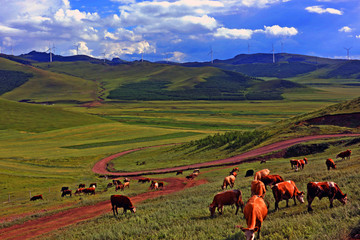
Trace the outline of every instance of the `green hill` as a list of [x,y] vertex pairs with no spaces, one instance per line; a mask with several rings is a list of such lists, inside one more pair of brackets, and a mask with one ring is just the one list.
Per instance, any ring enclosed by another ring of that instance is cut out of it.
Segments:
[[24,100],[29,100],[39,102],[52,101],[50,102],[63,101],[68,101],[85,102],[94,100],[94,95],[96,88],[96,84],[92,81],[87,80],[66,74],[52,72],[26,65],[3,58],[0,57],[0,68],[1,74],[0,81],[1,85],[0,88],[3,94],[2,97],[11,100],[19,101]]
[[41,132],[71,127],[87,125],[91,124],[112,122],[112,121],[91,115],[66,111],[57,108],[53,106],[47,106],[25,103],[21,103],[0,99],[0,109],[1,113],[0,118],[0,130],[14,130],[30,132]]

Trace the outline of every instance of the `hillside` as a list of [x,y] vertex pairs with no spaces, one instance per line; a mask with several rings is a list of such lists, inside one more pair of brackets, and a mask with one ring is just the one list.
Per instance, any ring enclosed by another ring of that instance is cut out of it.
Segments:
[[112,121],[98,117],[80,113],[76,113],[62,110],[51,106],[47,106],[24,103],[19,103],[6,100],[0,98],[0,130],[14,130],[30,132],[41,132],[65,128],[92,124],[113,122]]
[[26,65],[3,58],[0,57],[0,69],[1,73],[0,82],[1,84],[0,89],[0,93],[2,93],[2,97],[10,100],[21,101],[52,102],[61,101],[84,102],[94,100],[94,95],[96,88],[96,84],[92,81],[83,79],[66,74],[56,73]]

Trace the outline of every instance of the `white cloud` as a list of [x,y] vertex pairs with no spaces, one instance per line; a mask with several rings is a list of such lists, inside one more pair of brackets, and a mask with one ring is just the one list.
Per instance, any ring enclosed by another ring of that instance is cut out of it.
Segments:
[[173,56],[168,59],[169,61],[178,62],[182,62],[185,58],[187,55],[185,53],[177,51],[171,53]]
[[146,53],[145,54],[151,53],[155,53],[156,51],[155,47],[153,46],[148,42],[144,40],[142,41],[134,42],[130,41],[110,42],[106,42],[102,44],[105,52],[106,52],[106,58],[111,58],[120,57],[127,55]]
[[281,27],[278,25],[275,25],[271,26],[264,26],[264,29],[258,29],[254,30],[248,29],[230,29],[222,27],[217,29],[217,30],[214,34],[215,37],[221,37],[231,39],[251,39],[252,35],[255,33],[264,33],[264,34],[277,37],[278,36],[284,37],[289,36],[293,36],[298,34],[298,30],[296,28],[292,27]]
[[78,49],[72,49],[69,51],[71,55],[76,55],[78,53],[80,55],[85,55],[92,56],[91,54],[93,50],[89,49],[86,42],[81,41],[75,44],[78,46]]
[[250,39],[254,31],[250,29],[230,29],[222,27],[220,28],[218,28],[216,32],[214,34],[215,37],[221,37],[229,39]]
[[360,35],[356,35],[356,38],[360,39]]
[[342,32],[348,33],[352,32],[352,29],[349,27],[347,26],[345,26],[341,28],[337,31]]
[[326,13],[338,15],[343,15],[343,12],[337,9],[331,8],[324,8],[321,6],[309,6],[304,9],[311,13],[316,13],[321,14]]

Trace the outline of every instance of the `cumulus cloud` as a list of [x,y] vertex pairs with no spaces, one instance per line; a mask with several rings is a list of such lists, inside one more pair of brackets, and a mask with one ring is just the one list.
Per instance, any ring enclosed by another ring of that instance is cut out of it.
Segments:
[[348,33],[352,32],[352,29],[349,27],[347,26],[345,26],[341,28],[337,31],[342,32]]
[[142,41],[134,42],[130,41],[110,42],[106,42],[102,44],[105,52],[106,54],[106,58],[111,58],[120,57],[120,58],[126,55],[139,54],[146,53],[144,54],[155,53],[156,51],[155,47],[148,42],[144,40]]
[[311,13],[316,13],[321,14],[326,13],[338,15],[343,15],[343,12],[337,9],[331,8],[324,8],[321,6],[309,6],[304,9]]
[[292,27],[281,27],[278,25],[274,25],[272,26],[264,26],[264,29],[258,29],[254,30],[248,29],[230,29],[222,27],[217,29],[217,30],[214,34],[215,37],[219,37],[231,39],[251,39],[252,35],[255,33],[262,33],[271,36],[279,37],[277,36],[285,37],[289,36],[287,37],[293,36],[298,34],[298,30],[296,28]]
[[177,51],[171,53],[172,55],[173,56],[168,59],[170,61],[177,62],[181,62],[185,59],[187,55],[185,53]]
[[356,38],[360,39],[360,35],[356,35]]
[[[72,55],[77,55],[75,54],[84,55],[92,56],[92,54],[91,54],[93,50],[89,49],[86,42],[80,41],[75,44],[75,49],[72,49],[68,52]],[[77,45],[77,49],[76,47]]]

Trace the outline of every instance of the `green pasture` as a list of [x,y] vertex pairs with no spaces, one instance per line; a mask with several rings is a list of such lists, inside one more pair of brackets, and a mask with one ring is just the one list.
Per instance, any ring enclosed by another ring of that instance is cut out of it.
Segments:
[[[360,157],[358,144],[347,146],[341,144],[332,146],[322,153],[307,155],[309,162],[302,171],[296,172],[290,168],[289,159],[272,159],[265,164],[257,162],[238,165],[240,171],[235,184],[235,189],[241,189],[245,203],[250,196],[250,185],[253,177],[244,178],[245,172],[250,169],[257,171],[266,168],[270,169],[271,174],[279,174],[286,180],[293,180],[296,184],[300,191],[306,191],[306,184],[311,181],[335,181],[344,193],[348,193],[348,203],[343,205],[335,199],[333,208],[329,209],[329,201],[326,197],[320,201],[317,197],[312,204],[314,210],[311,214],[307,212],[307,203],[294,206],[293,200],[289,200],[289,207],[285,208],[285,200],[279,203],[280,210],[274,213],[274,198],[269,187],[265,197],[270,204],[269,213],[263,224],[261,234],[262,239],[323,239],[327,240],[338,239],[345,239],[351,234],[357,233],[360,220],[359,190],[360,178]],[[201,173],[198,178],[206,178],[209,183],[188,189],[181,192],[144,201],[136,205],[137,209],[136,214],[119,215],[119,217],[114,217],[110,211],[99,217],[64,229],[44,238],[49,239],[245,239],[241,229],[235,229],[235,225],[247,226],[241,211],[236,217],[234,208],[225,205],[223,216],[217,215],[211,219],[208,207],[216,193],[220,192],[223,179],[234,166],[230,167],[201,169]],[[335,159],[336,154],[346,148],[352,149],[353,153],[351,160],[343,160]],[[329,171],[326,169],[325,160],[330,157],[336,160],[337,169]],[[166,175],[160,175],[152,177],[163,177]],[[190,172],[185,172],[183,177]],[[172,174],[166,174],[167,178]],[[184,179],[184,185],[188,182]]]

